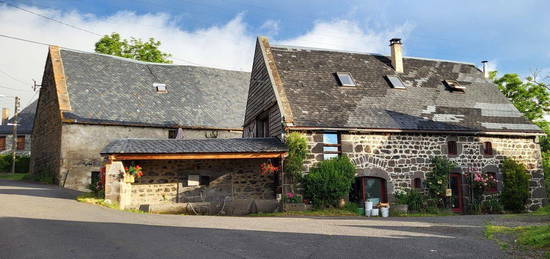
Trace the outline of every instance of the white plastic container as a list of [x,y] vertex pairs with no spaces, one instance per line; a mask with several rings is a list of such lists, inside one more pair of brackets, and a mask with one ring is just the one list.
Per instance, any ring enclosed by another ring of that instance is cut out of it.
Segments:
[[385,207],[381,207],[383,208],[380,208],[382,216],[383,217],[388,217],[389,215],[389,208]]
[[365,216],[370,217],[372,213],[372,209],[366,209],[365,212]]
[[372,210],[373,208],[373,202],[368,201],[366,202],[365,203],[365,209],[368,210]]
[[372,209],[371,214],[371,216],[379,216],[379,209],[375,208],[377,209]]

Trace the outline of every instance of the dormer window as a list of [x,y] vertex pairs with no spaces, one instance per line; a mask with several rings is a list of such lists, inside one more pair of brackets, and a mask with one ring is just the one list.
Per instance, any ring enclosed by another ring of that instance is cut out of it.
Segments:
[[444,80],[445,85],[449,88],[454,91],[463,91],[467,88],[465,86],[461,85],[458,81],[454,80]]
[[156,92],[161,93],[167,93],[167,91],[166,84],[158,83],[153,83],[153,86],[156,90]]
[[400,78],[396,76],[392,76],[388,75],[386,77],[392,87],[398,89],[406,89],[405,85],[403,83]]
[[348,72],[337,72],[336,74],[340,83],[341,86],[356,86],[356,85],[350,73]]

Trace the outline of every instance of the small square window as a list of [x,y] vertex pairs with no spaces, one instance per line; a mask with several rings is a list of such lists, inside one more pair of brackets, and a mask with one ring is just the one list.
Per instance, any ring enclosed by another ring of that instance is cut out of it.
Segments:
[[0,151],[2,151],[6,149],[6,137],[2,136],[1,138],[0,136]]
[[448,141],[447,145],[448,149],[448,155],[457,155],[458,151],[457,150],[457,142],[455,141]]
[[395,76],[386,76],[392,87],[398,89],[406,89],[405,85],[403,83],[399,77]]
[[342,87],[343,86],[356,86],[356,85],[350,73],[348,72],[339,72],[335,74],[337,75],[337,76]]
[[174,139],[178,136],[177,135],[178,130],[176,129],[171,129],[169,130],[168,131],[168,138],[170,139]]
[[25,150],[25,136],[17,136],[16,143],[16,149],[19,150]]
[[421,178],[414,178],[413,184],[415,189],[421,189],[422,187],[422,182]]

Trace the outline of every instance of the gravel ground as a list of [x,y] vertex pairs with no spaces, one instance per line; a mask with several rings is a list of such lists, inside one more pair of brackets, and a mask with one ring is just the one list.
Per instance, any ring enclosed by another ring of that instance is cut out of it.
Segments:
[[205,258],[363,258],[367,257],[390,258],[439,258],[443,257],[466,258],[502,258],[506,256],[495,242],[485,239],[482,234],[484,225],[498,216],[460,216],[409,218],[370,218],[360,217],[338,218],[314,217],[287,218],[253,217],[190,216],[172,215],[138,214],[115,210],[77,202],[74,199],[78,193],[53,186],[21,182],[0,180],[0,258],[149,258],[156,257],[169,258],[182,257]]

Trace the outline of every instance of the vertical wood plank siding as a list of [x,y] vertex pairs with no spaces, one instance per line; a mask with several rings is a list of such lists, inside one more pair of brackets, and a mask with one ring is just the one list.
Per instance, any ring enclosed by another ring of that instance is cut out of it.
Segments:
[[270,136],[278,136],[282,133],[281,116],[277,103],[273,88],[259,41],[257,41],[254,58],[246,110],[245,117],[245,137],[255,137],[255,123],[256,117],[265,111],[269,111],[269,116]]

